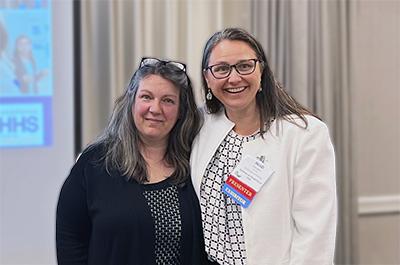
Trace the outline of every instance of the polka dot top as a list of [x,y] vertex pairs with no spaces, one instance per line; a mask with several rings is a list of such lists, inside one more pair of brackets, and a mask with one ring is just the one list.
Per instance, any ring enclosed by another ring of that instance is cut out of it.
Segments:
[[146,199],[151,212],[152,218],[154,219],[155,239],[155,252],[156,264],[179,264],[179,256],[182,225],[180,215],[180,205],[178,197],[178,191],[176,186],[167,186],[160,184],[157,185],[160,189],[147,189],[145,184],[143,194]]

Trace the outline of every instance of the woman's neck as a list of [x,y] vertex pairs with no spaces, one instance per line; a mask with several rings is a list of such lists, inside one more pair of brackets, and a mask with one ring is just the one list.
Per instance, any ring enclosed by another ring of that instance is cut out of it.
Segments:
[[256,107],[257,108],[253,108],[241,111],[226,111],[226,114],[229,119],[234,123],[235,123],[234,131],[239,134],[245,136],[250,135],[257,131],[260,127],[260,116],[258,108]]
[[143,157],[146,162],[148,178],[148,183],[156,183],[166,179],[173,173],[174,169],[165,161],[165,157],[167,146],[167,144],[154,144],[148,145],[142,144],[141,148],[141,152]]
[[148,161],[159,162],[163,160],[165,155],[166,150],[166,146],[162,145],[164,146],[142,146],[141,150],[142,154],[146,161]]

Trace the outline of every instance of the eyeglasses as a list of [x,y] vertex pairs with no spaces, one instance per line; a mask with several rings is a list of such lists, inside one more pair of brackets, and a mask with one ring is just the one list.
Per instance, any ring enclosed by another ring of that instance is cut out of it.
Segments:
[[147,65],[154,65],[160,63],[164,65],[168,65],[173,66],[177,68],[182,71],[186,72],[186,65],[180,62],[172,61],[168,61],[157,59],[158,58],[143,57],[140,63],[140,68]]
[[209,70],[216,79],[222,79],[227,77],[231,74],[232,70],[232,68],[235,68],[236,72],[240,74],[241,75],[248,75],[254,72],[257,62],[263,62],[257,59],[249,59],[247,60],[243,60],[234,65],[230,65],[226,63],[221,63],[206,67],[204,70],[205,71]]

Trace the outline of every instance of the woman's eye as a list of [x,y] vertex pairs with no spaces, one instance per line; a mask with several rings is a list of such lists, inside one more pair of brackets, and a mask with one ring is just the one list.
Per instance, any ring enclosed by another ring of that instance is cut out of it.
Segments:
[[164,101],[165,102],[169,104],[175,104],[175,101],[174,100],[169,98],[165,98]]
[[253,67],[251,64],[247,63],[240,63],[242,64],[238,64],[237,67],[238,68],[241,70],[245,70],[244,71],[254,68]]
[[223,64],[220,64],[222,65],[217,65],[213,67],[213,71],[215,72],[222,73],[220,72],[224,73],[222,72],[228,72],[230,68],[230,66],[226,64],[227,65]]
[[148,95],[144,94],[140,96],[141,99],[148,100],[152,98]]

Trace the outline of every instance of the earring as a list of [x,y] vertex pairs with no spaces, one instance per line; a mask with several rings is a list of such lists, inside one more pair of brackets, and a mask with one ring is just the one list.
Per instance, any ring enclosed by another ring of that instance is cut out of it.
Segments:
[[211,99],[212,101],[213,96],[211,92],[211,88],[210,90],[209,88],[206,96],[206,99],[210,101]]
[[263,91],[262,90],[262,87],[260,87],[258,91],[259,92]]

